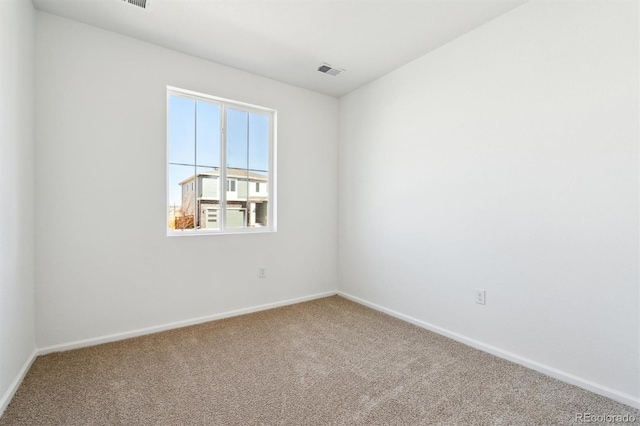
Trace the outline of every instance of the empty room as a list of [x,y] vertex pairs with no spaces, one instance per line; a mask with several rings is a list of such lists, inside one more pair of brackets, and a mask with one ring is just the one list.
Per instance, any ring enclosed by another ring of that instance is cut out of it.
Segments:
[[632,424],[640,422],[640,3],[635,0],[0,0],[0,425],[472,425]]

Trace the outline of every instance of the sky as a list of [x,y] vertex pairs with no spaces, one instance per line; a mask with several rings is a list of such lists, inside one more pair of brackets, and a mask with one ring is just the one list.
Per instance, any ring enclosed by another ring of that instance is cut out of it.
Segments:
[[[179,206],[181,203],[181,190],[179,182],[194,175],[196,168],[199,172],[220,166],[221,120],[221,106],[213,103],[175,96],[169,96],[168,154],[169,158],[169,204]],[[227,107],[226,127],[227,135],[227,151],[226,166],[245,169],[258,172],[267,172],[269,161],[269,116],[247,112]]]

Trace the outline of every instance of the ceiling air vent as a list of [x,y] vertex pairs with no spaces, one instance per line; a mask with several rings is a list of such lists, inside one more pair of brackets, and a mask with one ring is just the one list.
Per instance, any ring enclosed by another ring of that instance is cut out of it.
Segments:
[[146,8],[147,0],[122,0],[125,2],[142,8]]
[[333,67],[331,65],[324,63],[322,63],[317,69],[317,71],[333,76],[336,76],[341,73],[345,71],[345,70]]

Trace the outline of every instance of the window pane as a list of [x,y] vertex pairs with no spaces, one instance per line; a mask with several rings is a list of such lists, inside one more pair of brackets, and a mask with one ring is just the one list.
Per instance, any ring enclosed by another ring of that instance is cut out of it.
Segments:
[[242,169],[248,169],[248,150],[249,128],[249,113],[230,108],[228,108],[226,117],[227,125],[226,131],[227,133],[227,167]]
[[248,149],[249,169],[258,172],[268,173],[269,157],[269,119],[266,115],[251,113],[249,116],[249,126]]
[[268,224],[268,201],[269,152],[270,132],[269,117],[261,114],[251,113],[249,116],[249,148],[248,146],[250,190],[248,197],[248,221],[247,223],[249,227],[266,227]]
[[248,112],[227,108],[227,174],[237,179],[237,191],[227,192],[227,227],[231,228],[246,227],[254,228],[268,226],[268,191],[270,127],[269,119],[267,115]]
[[194,167],[190,166],[173,165],[169,165],[169,175],[168,179],[169,191],[169,229],[176,230],[186,230],[194,228],[195,196],[193,188],[194,174]]
[[248,199],[248,221],[247,223],[249,227],[264,227],[268,225],[268,204],[269,200],[268,187],[268,176],[266,172],[250,170],[248,176],[250,181]]
[[197,202],[196,227],[201,230],[214,230],[220,228],[219,210],[220,196],[220,172],[219,168],[202,168],[197,168],[198,177],[197,181],[198,195]]
[[246,169],[230,168],[227,168],[227,207],[225,212],[226,216],[226,224],[227,228],[242,228],[246,227],[247,219],[247,209],[248,187],[247,177],[248,173]]
[[190,165],[195,163],[195,101],[175,96],[169,96],[169,115],[168,119],[169,123],[168,133],[169,155],[169,163],[188,164]]
[[214,168],[220,167],[220,117],[221,109],[219,105],[209,103],[198,100],[196,118],[197,116],[196,144],[197,165],[205,167]]

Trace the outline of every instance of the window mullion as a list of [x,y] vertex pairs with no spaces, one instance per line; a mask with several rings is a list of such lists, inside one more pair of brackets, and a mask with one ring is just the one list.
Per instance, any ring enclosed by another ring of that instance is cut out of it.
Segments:
[[221,108],[221,121],[220,119],[221,126],[220,133],[221,131],[220,140],[221,140],[220,147],[220,169],[219,174],[220,178],[219,215],[220,231],[226,231],[226,215],[227,193],[227,171],[226,164],[227,146],[226,123],[226,105],[223,104]]
[[251,114],[247,113],[246,128],[246,168],[247,166],[246,175],[246,190],[245,213],[245,227],[249,229],[250,219],[250,191],[249,167],[250,157],[250,145],[249,141],[250,123],[250,115]]
[[198,200],[198,170],[197,166],[198,136],[198,121],[197,117],[198,111],[198,103],[196,100],[194,103],[194,195],[194,207],[193,226],[193,230],[197,231],[196,225],[199,221],[200,207]]

